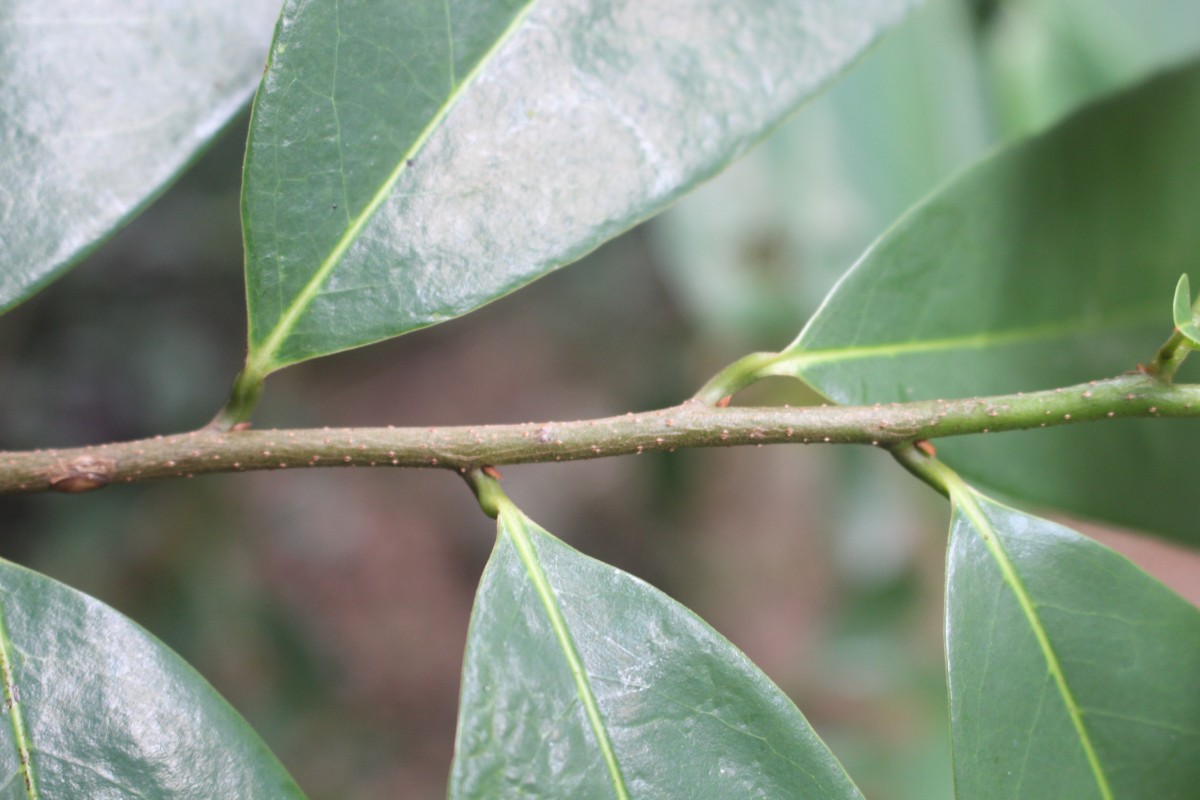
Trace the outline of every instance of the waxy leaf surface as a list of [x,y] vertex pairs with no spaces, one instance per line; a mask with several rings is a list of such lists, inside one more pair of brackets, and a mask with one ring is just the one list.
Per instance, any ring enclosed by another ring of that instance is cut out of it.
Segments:
[[379,340],[459,316],[580,256],[646,217],[741,153],[769,127],[842,69],[906,11],[912,0],[771,0],[747,5],[705,0],[532,0],[384,3],[309,3],[288,1],[252,118],[244,185],[250,339],[247,373],[254,380],[290,363]]
[[[971,396],[1050,388],[1120,374],[1148,361],[1172,330],[1172,289],[1200,252],[1200,166],[1200,66],[1192,64],[1087,109],[1042,136],[1001,151],[958,177],[903,217],[842,280],[772,372],[800,377],[837,402],[853,404]],[[941,441],[938,452],[959,470],[1010,494],[1195,542],[1200,540],[1185,478],[1193,463],[1200,422],[1147,420]]]
[[22,301],[67,269],[144,206],[209,142],[247,101],[261,75],[279,0],[207,0],[201,3],[153,0],[6,0],[0,4],[0,312]]
[[1069,529],[997,503],[963,486],[951,494],[955,504],[947,566],[946,635],[956,788],[959,798],[1176,798],[1194,798],[1200,778],[1200,693],[1195,690],[1200,668],[1200,611],[1114,552]]
[[481,581],[472,617],[465,659],[457,742],[450,791],[450,798],[540,797],[725,799],[742,797],[862,798],[858,791],[791,701],[737,650],[690,611],[638,579],[578,553],[537,526],[506,502],[501,511],[498,542]]
[[5,712],[0,729],[0,798],[145,798],[149,800],[208,800],[212,798],[304,798],[302,793],[244,720],[187,664],[137,625],[96,600],[34,572],[0,560],[0,646]]

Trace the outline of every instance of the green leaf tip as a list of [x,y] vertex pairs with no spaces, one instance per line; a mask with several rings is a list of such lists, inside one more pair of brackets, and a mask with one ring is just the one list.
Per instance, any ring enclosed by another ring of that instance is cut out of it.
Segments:
[[1185,339],[1187,345],[1194,349],[1200,349],[1200,330],[1197,326],[1195,312],[1192,306],[1189,277],[1185,272],[1180,278],[1177,284],[1173,304],[1173,319],[1175,327]]
[[1177,327],[1190,320],[1191,314],[1190,287],[1188,274],[1184,273],[1180,277],[1176,286],[1173,303],[1173,318]]

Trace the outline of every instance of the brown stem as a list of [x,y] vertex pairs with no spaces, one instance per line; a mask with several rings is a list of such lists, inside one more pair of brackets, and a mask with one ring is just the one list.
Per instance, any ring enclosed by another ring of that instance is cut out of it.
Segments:
[[209,429],[143,440],[70,449],[0,452],[0,493],[56,491],[77,492],[112,484],[225,472],[334,466],[440,468],[464,472],[490,465],[578,460],[693,447],[716,447],[794,443],[870,444],[888,447],[938,437],[1045,427],[1111,418],[1200,416],[1200,385],[1172,385],[1138,373],[1049,391],[988,397],[855,406],[784,408],[711,407],[694,400],[671,408],[593,420],[436,428],[365,428],[223,431]]

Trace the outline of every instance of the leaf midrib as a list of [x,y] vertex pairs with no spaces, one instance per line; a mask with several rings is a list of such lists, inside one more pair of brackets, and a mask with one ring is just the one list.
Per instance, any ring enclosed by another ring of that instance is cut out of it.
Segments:
[[514,506],[506,501],[500,508],[501,531],[508,535],[514,546],[546,613],[560,648],[568,664],[579,697],[602,754],[617,800],[630,800],[630,794],[622,774],[593,690],[553,589],[543,569],[530,537],[526,517]]
[[993,331],[984,331],[956,336],[816,350],[803,350],[807,329],[772,364],[770,374],[789,376],[821,364],[962,350],[973,350],[1044,342],[1154,324],[1163,316],[1160,302],[1148,302],[1123,313],[1101,318],[1089,318]]
[[1069,717],[1076,732],[1099,791],[1104,800],[1113,800],[1114,796],[1089,733],[1084,723],[1081,709],[1068,684],[1060,662],[1038,613],[1036,606],[999,539],[995,529],[979,504],[976,493],[956,476],[948,473],[947,484],[952,502],[968,519],[975,528],[1018,603],[1036,640]]
[[528,0],[521,9],[516,13],[508,26],[466,76],[457,84],[451,70],[451,90],[446,99],[427,123],[365,206],[354,216],[327,256],[289,305],[283,309],[270,333],[258,346],[251,345],[245,372],[259,380],[274,370],[287,364],[276,361],[276,356],[347,251],[357,238],[378,209],[389,197],[393,188],[407,168],[408,161],[414,157],[437,129],[463,93],[526,19],[538,0]]
[[3,612],[3,606],[0,604],[0,677],[3,683],[4,704],[9,716],[23,783],[29,800],[41,800],[31,754],[32,744],[25,725],[14,674],[12,658],[12,646]]

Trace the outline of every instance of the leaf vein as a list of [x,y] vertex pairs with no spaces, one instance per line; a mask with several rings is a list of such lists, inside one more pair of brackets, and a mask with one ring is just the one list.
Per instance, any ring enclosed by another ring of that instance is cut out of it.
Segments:
[[809,367],[830,363],[962,350],[1021,345],[1093,334],[1119,328],[1129,328],[1156,323],[1160,314],[1157,304],[1147,304],[1123,314],[1106,317],[1069,320],[1004,330],[982,331],[946,337],[812,350],[802,350],[805,338],[804,333],[782,355],[772,366],[770,374],[788,376],[802,372]]
[[40,796],[36,775],[31,756],[32,744],[24,722],[19,693],[15,678],[12,657],[13,648],[7,628],[2,606],[0,606],[0,676],[3,682],[4,703],[9,715],[15,745],[20,765],[20,771],[28,800],[39,800]]
[[362,232],[379,207],[389,198],[392,189],[407,169],[409,160],[420,150],[445,118],[464,90],[519,28],[534,6],[536,0],[528,0],[522,9],[515,14],[508,27],[496,40],[461,83],[455,86],[394,166],[362,209],[357,212],[303,287],[286,306],[265,339],[257,347],[252,347],[245,372],[255,380],[260,380],[282,364],[275,360],[278,353],[322,288],[349,248]]
[[1104,800],[1113,800],[1114,796],[1090,735],[1084,723],[1082,709],[1074,697],[1045,627],[1038,615],[1037,604],[1033,601],[986,514],[977,501],[975,492],[955,476],[947,481],[952,500],[972,523],[1000,571],[1004,581],[1010,588],[1028,623],[1076,732],[1099,791]]
[[621,771],[586,670],[572,638],[558,601],[533,546],[524,516],[512,504],[506,503],[500,509],[502,528],[510,538],[545,611],[575,683],[578,697],[582,704],[602,755],[615,793],[619,800],[630,800],[630,794]]

